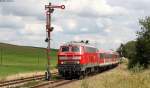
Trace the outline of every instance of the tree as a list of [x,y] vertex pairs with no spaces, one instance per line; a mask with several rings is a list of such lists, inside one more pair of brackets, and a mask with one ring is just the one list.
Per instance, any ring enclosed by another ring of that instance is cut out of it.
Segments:
[[125,57],[129,59],[133,58],[133,57],[135,54],[135,47],[136,41],[130,41],[125,44],[121,44],[117,51],[119,52],[117,53],[119,53],[121,57]]
[[137,36],[138,36],[136,41],[130,41],[125,44],[120,44],[122,45],[118,48],[118,52],[123,56],[127,58],[128,58],[129,62],[128,67],[129,69],[134,67],[136,66],[140,66],[141,68],[141,66],[145,68],[149,68],[148,67],[150,64],[150,17],[145,17],[144,19],[140,19],[139,22],[139,23],[141,26],[141,30],[137,32]]
[[141,26],[141,31],[137,32],[138,35],[136,47],[136,57],[134,61],[135,61],[133,65],[133,66],[137,64],[139,64],[145,68],[147,68],[150,63],[150,17],[145,17],[145,18],[140,20],[139,22]]
[[117,53],[118,52],[120,57],[125,57],[124,54],[124,44],[121,43],[120,47],[117,49]]

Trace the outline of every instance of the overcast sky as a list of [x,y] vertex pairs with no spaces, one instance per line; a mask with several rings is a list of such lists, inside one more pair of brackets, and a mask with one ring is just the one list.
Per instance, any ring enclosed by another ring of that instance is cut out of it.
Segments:
[[31,46],[46,47],[46,43],[44,42],[46,34],[45,31],[45,12],[44,5],[48,4],[48,2],[52,2],[52,4],[59,5],[63,4],[67,7],[66,8],[65,10],[55,10],[52,16],[52,23],[55,29],[52,33],[52,41],[51,46],[54,48],[58,48],[62,43],[75,40],[77,41],[82,40],[90,40],[90,42],[95,43],[95,44],[98,48],[111,49],[116,49],[120,44],[121,43],[125,43],[128,41],[137,39],[136,38],[136,33],[140,28],[138,21],[141,18],[146,16],[150,16],[150,0],[9,0],[12,2],[0,2],[0,42],[2,42],[21,45]]

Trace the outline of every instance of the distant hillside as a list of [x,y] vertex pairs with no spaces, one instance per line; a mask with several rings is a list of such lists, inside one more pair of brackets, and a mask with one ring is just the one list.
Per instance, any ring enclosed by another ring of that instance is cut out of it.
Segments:
[[[0,48],[3,47],[10,47],[23,48],[28,48],[29,49],[34,48],[38,49],[36,48],[41,49],[46,49],[41,47],[28,46],[24,46],[11,44],[5,43],[0,43]],[[57,49],[53,49],[51,50],[57,51]]]
[[[6,76],[12,74],[20,73],[21,72],[25,72],[41,70],[45,70],[46,62],[47,64],[46,54],[46,50],[43,48],[34,47],[26,46],[21,46],[9,44],[4,43],[0,43],[0,69],[1,73],[0,71],[0,76]],[[51,66],[54,67],[56,66],[57,62],[57,51],[56,49],[52,49],[50,54],[51,58],[50,63],[51,61]]]

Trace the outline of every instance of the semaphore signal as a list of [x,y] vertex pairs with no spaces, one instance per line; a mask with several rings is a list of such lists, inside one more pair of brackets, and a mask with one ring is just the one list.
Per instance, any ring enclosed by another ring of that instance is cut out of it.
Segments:
[[51,3],[48,4],[50,5],[45,5],[46,15],[46,27],[47,37],[45,41],[48,43],[47,50],[46,48],[47,54],[47,70],[45,74],[45,76],[46,78],[44,79],[49,80],[51,79],[50,66],[50,55],[49,57],[50,49],[50,33],[53,31],[54,27],[51,27],[51,14],[55,11],[53,10],[57,8],[58,9],[65,9],[65,5],[59,5],[61,6],[57,5],[59,6],[55,5],[51,5]]

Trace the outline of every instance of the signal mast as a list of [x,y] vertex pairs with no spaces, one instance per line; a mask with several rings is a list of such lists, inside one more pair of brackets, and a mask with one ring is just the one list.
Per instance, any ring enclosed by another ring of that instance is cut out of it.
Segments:
[[56,5],[51,5],[51,3],[48,4],[50,5],[45,5],[46,15],[46,34],[47,34],[45,42],[49,43],[47,45],[47,50],[46,48],[47,54],[47,70],[46,68],[47,71],[45,73],[45,79],[49,81],[51,79],[50,66],[50,59],[51,59],[49,55],[50,51],[50,42],[51,38],[50,40],[50,34],[53,30],[55,28],[51,27],[51,15],[54,11],[55,8],[64,9],[65,9],[65,6],[63,5],[58,6]]

